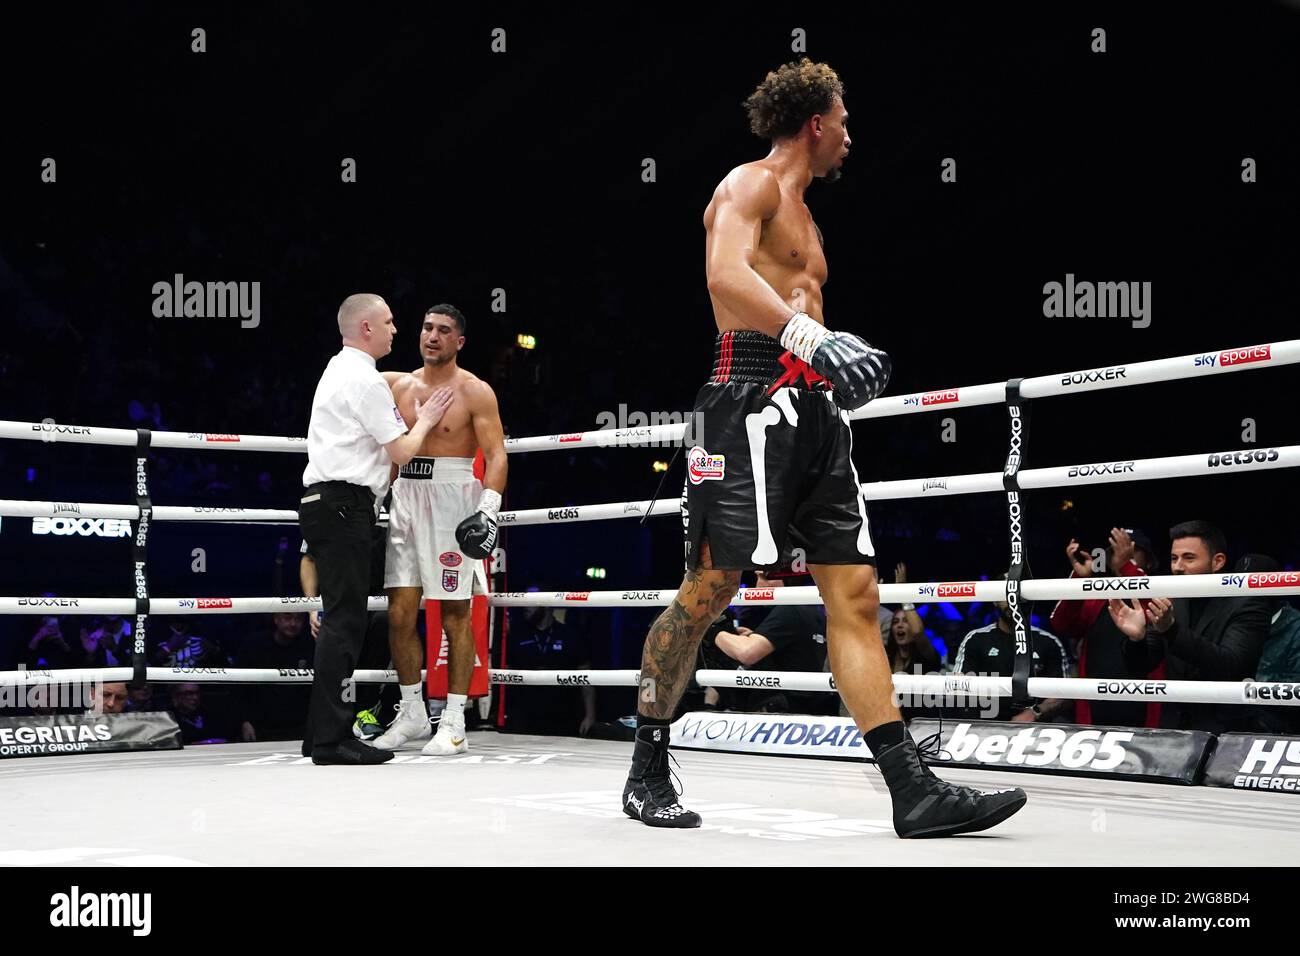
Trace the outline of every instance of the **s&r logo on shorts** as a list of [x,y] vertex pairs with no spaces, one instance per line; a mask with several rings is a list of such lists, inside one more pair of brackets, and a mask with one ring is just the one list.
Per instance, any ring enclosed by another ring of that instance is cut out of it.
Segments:
[[460,553],[449,551],[443,553],[439,556],[439,560],[442,565],[451,568],[459,567],[462,562],[462,557]]
[[444,569],[442,573],[442,586],[445,592],[456,592],[458,585],[459,572],[455,570],[448,570]]
[[693,446],[687,456],[688,479],[693,484],[698,484],[705,480],[714,480],[723,479],[725,472],[725,455],[710,455],[702,446]]

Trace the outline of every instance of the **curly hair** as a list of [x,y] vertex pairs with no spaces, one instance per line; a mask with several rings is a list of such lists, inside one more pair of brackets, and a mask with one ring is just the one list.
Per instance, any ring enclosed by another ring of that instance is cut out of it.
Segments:
[[835,99],[844,96],[843,85],[835,71],[827,63],[814,63],[806,57],[798,61],[788,63],[769,73],[744,103],[749,118],[751,131],[757,136],[769,139],[793,137],[811,116],[829,111]]

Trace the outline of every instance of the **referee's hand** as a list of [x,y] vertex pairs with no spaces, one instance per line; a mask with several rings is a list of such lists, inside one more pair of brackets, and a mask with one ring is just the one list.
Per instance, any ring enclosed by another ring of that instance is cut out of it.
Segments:
[[441,387],[433,392],[428,401],[422,403],[418,398],[415,400],[416,416],[418,422],[428,421],[428,427],[431,428],[437,424],[452,402],[454,394],[450,387]]

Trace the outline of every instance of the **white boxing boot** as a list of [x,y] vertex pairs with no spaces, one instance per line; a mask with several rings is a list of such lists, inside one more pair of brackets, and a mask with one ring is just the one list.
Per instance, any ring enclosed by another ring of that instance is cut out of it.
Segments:
[[421,754],[429,756],[446,756],[468,752],[468,746],[463,712],[457,708],[449,708],[444,711],[436,733],[423,749]]
[[375,748],[388,751],[397,750],[409,742],[422,740],[430,737],[432,733],[425,703],[422,699],[404,700],[399,703],[397,717],[385,732],[370,744]]

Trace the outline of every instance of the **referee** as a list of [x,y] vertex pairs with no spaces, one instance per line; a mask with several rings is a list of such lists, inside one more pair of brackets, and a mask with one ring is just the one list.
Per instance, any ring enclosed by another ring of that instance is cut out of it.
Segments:
[[353,709],[345,685],[353,673],[365,637],[371,554],[371,529],[377,517],[376,502],[382,500],[389,483],[392,464],[403,465],[415,455],[452,400],[450,388],[437,391],[427,403],[415,402],[416,422],[409,432],[388,385],[376,368],[376,360],[390,353],[396,330],[391,310],[380,296],[361,292],[347,297],[338,311],[338,326],[344,348],[329,361],[314,394],[307,440],[308,458],[300,510],[300,529],[316,562],[324,613],[316,644],[312,690],[303,754],[311,756],[314,764],[376,764],[390,760],[394,754],[369,747],[352,738]]

